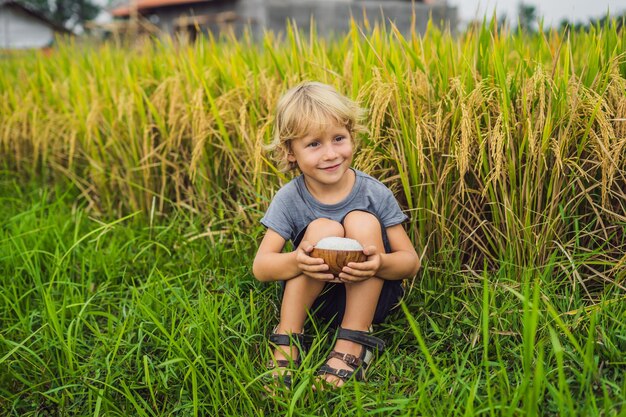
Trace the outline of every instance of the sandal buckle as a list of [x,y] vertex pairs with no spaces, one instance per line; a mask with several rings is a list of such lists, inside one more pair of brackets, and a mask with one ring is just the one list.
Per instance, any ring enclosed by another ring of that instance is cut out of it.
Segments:
[[349,378],[353,372],[346,369],[339,369],[338,371],[337,369],[336,376],[337,376],[342,379],[345,380]]

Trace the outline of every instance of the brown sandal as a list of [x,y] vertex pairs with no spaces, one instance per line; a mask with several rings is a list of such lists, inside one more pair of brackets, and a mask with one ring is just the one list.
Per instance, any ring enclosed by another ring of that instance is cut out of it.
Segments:
[[372,336],[369,332],[345,329],[340,327],[338,330],[337,339],[347,340],[362,345],[362,350],[359,356],[339,352],[332,350],[328,356],[327,361],[333,358],[341,360],[352,369],[337,369],[325,364],[321,366],[316,375],[320,376],[327,375],[333,375],[339,378],[346,383],[353,375],[357,381],[361,381],[365,379],[365,372],[372,362],[374,355],[374,351],[381,353],[384,349],[385,345],[384,341],[376,337]]
[[[298,358],[294,360],[292,359],[283,359],[279,360],[275,359],[270,360],[267,364],[267,369],[271,370],[279,368],[298,368],[301,363],[301,358],[305,355],[313,341],[313,337],[299,333],[282,334],[272,333],[269,337],[270,344],[274,346],[275,349],[281,346],[290,347],[295,346],[298,351]],[[287,388],[291,388],[292,381],[291,374],[284,373],[281,375],[277,374],[272,376],[274,380],[282,381],[282,382]]]

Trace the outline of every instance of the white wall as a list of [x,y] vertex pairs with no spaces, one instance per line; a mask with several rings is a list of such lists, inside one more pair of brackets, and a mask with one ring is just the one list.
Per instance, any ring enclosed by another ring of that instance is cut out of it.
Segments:
[[5,5],[0,7],[0,49],[13,49],[40,48],[50,45],[54,38],[54,33],[53,29],[42,21],[14,7]]

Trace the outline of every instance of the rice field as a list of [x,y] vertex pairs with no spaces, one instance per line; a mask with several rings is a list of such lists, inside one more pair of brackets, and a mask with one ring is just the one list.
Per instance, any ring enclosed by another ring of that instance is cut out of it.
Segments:
[[[0,59],[0,415],[200,415],[223,416],[286,415],[625,415],[626,152],[626,32],[611,24],[585,32],[518,34],[487,21],[455,37],[431,25],[425,34],[403,38],[392,25],[351,29],[346,36],[327,39],[288,28],[285,34],[267,33],[261,41],[226,35],[189,44],[166,40],[138,45],[60,43],[53,55],[27,54]],[[423,260],[423,269],[408,284],[407,296],[390,321],[376,330],[389,344],[364,383],[351,383],[337,392],[312,392],[310,383],[332,342],[332,333],[319,322],[310,325],[316,341],[291,389],[269,398],[262,385],[269,354],[265,341],[278,316],[279,288],[253,280],[251,262],[263,230],[257,222],[277,188],[289,179],[261,149],[270,140],[274,103],[285,88],[305,78],[330,83],[368,108],[368,134],[361,137],[355,166],[388,183],[411,218],[406,227]]]

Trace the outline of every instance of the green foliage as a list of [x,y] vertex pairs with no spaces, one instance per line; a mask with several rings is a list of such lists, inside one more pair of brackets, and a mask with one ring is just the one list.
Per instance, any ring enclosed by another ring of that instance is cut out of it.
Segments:
[[518,23],[517,30],[523,32],[528,33],[532,33],[536,32],[535,25],[537,22],[537,11],[535,6],[526,4],[523,1],[518,4]]
[[118,218],[91,218],[77,188],[26,185],[4,177],[0,184],[0,389],[0,414],[20,416],[62,415],[163,416],[403,415],[462,416],[482,414],[509,415],[617,415],[622,405],[626,385],[623,356],[626,334],[624,292],[620,286],[608,286],[590,303],[577,281],[552,260],[547,266],[519,268],[505,263],[496,273],[464,271],[453,253],[443,265],[426,260],[418,280],[409,281],[403,306],[377,331],[389,346],[369,371],[368,383],[350,383],[336,393],[311,390],[314,373],[331,347],[332,333],[319,322],[307,330],[317,338],[301,369],[295,373],[295,387],[269,398],[263,387],[269,353],[267,337],[276,321],[279,287],[255,282],[249,270],[261,228],[225,235],[206,233],[205,225],[179,212],[166,216],[137,213]]
[[24,3],[39,11],[61,26],[71,28],[73,28],[95,18],[100,11],[100,7],[89,0],[23,0]]
[[608,13],[604,16],[599,18],[591,19],[587,23],[578,21],[574,22],[564,19],[559,24],[560,31],[568,31],[572,30],[579,31],[583,30],[588,31],[595,27],[605,27],[610,24],[614,23],[618,32],[624,29],[626,21],[626,11],[624,11],[619,15],[613,13],[613,15]]

